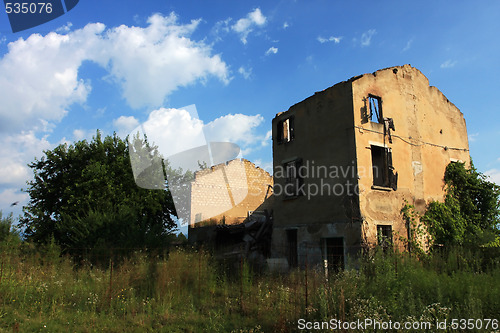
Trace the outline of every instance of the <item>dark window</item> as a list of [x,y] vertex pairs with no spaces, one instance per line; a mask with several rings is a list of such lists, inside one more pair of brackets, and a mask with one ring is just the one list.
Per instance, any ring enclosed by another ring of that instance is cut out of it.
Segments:
[[392,247],[393,242],[392,233],[392,226],[390,225],[377,225],[377,233],[378,245],[382,247],[385,250],[391,247]]
[[338,271],[344,268],[344,243],[342,237],[335,237],[331,238],[324,238],[323,240],[325,248],[324,252],[326,255],[326,268],[331,271]]
[[372,145],[371,148],[372,161],[373,177],[373,185],[376,186],[391,188],[395,190],[397,189],[397,179],[398,175],[394,171],[392,160],[392,151],[390,148],[386,148]]
[[284,191],[285,196],[291,197],[292,196],[296,196],[300,194],[299,188],[302,185],[303,179],[300,174],[300,170],[301,162],[300,160],[295,160],[284,164],[286,175]]
[[288,262],[290,267],[297,267],[298,262],[297,243],[297,229],[289,229],[287,230],[286,230],[288,246]]
[[277,122],[277,128],[278,144],[292,141],[294,138],[294,117],[292,116],[288,118]]
[[369,118],[371,122],[383,123],[382,106],[382,100],[379,96],[369,95],[368,99],[369,101]]

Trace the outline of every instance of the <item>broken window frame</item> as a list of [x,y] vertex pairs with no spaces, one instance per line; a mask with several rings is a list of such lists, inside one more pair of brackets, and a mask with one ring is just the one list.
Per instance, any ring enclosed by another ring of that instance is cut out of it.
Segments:
[[382,123],[384,122],[383,118],[382,105],[382,98],[378,96],[370,94],[368,96],[368,107],[369,109],[368,118],[371,122],[378,123]]
[[291,116],[287,118],[277,122],[277,136],[278,144],[286,143],[290,142],[294,140],[294,116]]
[[[284,168],[286,173],[285,184],[283,193],[286,198],[293,197],[300,195],[299,187],[303,184],[303,179],[300,174],[300,168],[302,164],[301,159],[297,159],[284,163]],[[292,187],[292,191],[289,190],[290,187]]]
[[373,172],[373,188],[381,187],[382,188],[397,190],[397,184],[398,174],[394,172],[394,168],[392,160],[392,150],[391,148],[375,145],[371,145],[372,170]]
[[383,249],[385,251],[393,247],[393,234],[392,225],[384,225],[380,224],[378,225],[377,226],[377,245]]

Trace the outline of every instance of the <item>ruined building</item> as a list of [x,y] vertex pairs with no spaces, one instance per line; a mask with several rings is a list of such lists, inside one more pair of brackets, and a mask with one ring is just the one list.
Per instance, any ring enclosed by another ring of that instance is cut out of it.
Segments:
[[269,173],[245,159],[235,159],[196,172],[194,180],[191,184],[191,192],[190,219],[188,231],[188,236],[190,243],[213,247],[229,255],[248,256],[251,251],[257,252],[259,256],[269,256],[269,250],[272,227],[272,189],[273,179]]
[[318,263],[344,267],[349,256],[356,256],[362,247],[378,244],[398,243],[399,237],[407,237],[409,231],[400,211],[406,202],[415,205],[416,209],[422,211],[430,200],[443,200],[443,177],[446,166],[453,161],[469,162],[468,138],[463,114],[437,88],[430,86],[427,78],[418,70],[408,65],[381,69],[373,73],[357,76],[317,93],[276,116],[272,121],[274,178],[274,216],[271,253],[272,258],[285,258],[292,267]]

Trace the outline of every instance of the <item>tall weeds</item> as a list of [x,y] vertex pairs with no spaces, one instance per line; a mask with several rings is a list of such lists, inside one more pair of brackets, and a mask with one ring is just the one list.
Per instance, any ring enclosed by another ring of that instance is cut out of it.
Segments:
[[62,257],[54,245],[38,250],[25,244],[9,245],[2,244],[0,259],[0,331],[57,331],[91,332],[98,330],[113,332],[133,331],[254,332],[296,331],[299,318],[311,321],[328,321],[332,319],[347,321],[370,319],[381,321],[430,321],[458,318],[498,318],[500,311],[500,265],[494,255],[457,249],[418,260],[407,255],[378,252],[360,259],[358,270],[350,269],[326,276],[320,268],[292,271],[285,275],[266,273],[256,274],[244,260],[223,270],[210,254],[202,251],[179,249],[171,252],[166,256],[157,256],[139,252],[129,258],[99,268],[83,261],[76,266],[70,258]]

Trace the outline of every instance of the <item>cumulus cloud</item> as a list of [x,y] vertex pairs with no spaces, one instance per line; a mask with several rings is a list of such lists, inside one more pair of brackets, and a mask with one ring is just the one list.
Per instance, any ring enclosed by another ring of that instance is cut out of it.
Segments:
[[238,20],[231,28],[240,35],[240,38],[244,45],[246,44],[248,35],[252,32],[255,27],[259,27],[263,26],[266,22],[267,18],[261,12],[260,8],[256,8],[255,10],[247,14],[247,16]]
[[240,114],[231,114],[222,116],[206,124],[204,128],[207,138],[212,141],[234,142],[244,147],[260,143],[261,139],[259,135],[256,135],[255,130],[264,120],[264,119],[260,114],[252,116]]
[[203,131],[203,122],[198,117],[194,106],[179,109],[173,108],[162,108],[152,111],[146,121],[130,132],[131,136],[135,135],[139,131],[140,134],[146,134],[151,143],[158,146],[161,154],[166,157],[206,144],[206,142]]
[[362,34],[361,39],[361,45],[362,47],[369,46],[371,43],[371,39],[376,32],[376,30],[374,29],[370,29]]
[[145,106],[158,107],[164,102],[165,98],[179,87],[205,81],[210,77],[215,77],[226,83],[228,82],[228,67],[219,55],[213,55],[210,46],[190,39],[190,35],[197,27],[199,21],[193,21],[188,24],[178,24],[176,15],[173,13],[168,16],[157,14],[150,17],[146,27],[130,27],[123,25],[115,28],[107,29],[102,23],[91,23],[83,28],[63,34],[52,32],[44,36],[35,33],[25,40],[21,38],[8,44],[8,51],[0,60],[0,101],[0,130],[13,132],[28,128],[37,131],[45,131],[53,122],[59,122],[67,113],[70,105],[74,103],[85,103],[91,90],[91,83],[78,78],[78,70],[84,61],[93,61],[109,71],[109,77],[122,88],[123,97],[132,108],[139,108]]
[[120,137],[124,137],[128,134],[135,128],[139,125],[139,121],[133,116],[121,116],[118,118],[113,120],[113,125],[115,129],[115,130]]
[[271,47],[266,51],[265,55],[277,54],[278,50],[279,49],[275,47]]
[[204,81],[210,76],[214,76],[226,83],[228,82],[228,69],[226,64],[219,55],[212,55],[210,47],[202,42],[193,41],[189,37],[199,24],[199,20],[183,25],[177,24],[177,16],[173,13],[166,17],[156,14],[148,19],[149,26],[145,28],[122,26],[112,29],[107,32],[106,38],[111,44],[103,53],[101,58],[106,64],[113,78],[123,86],[123,96],[133,108],[148,106],[158,107],[162,104],[167,96],[181,86],[187,86],[200,80]]
[[24,186],[26,181],[32,176],[32,170],[26,165],[33,161],[35,157],[41,157],[43,150],[50,149],[53,145],[49,143],[46,137],[40,139],[36,137],[34,131],[28,131],[15,134],[2,136],[0,139],[0,188],[16,187],[19,188]]
[[439,66],[441,67],[439,68],[445,69],[454,67],[457,63],[457,61],[453,61],[450,59],[447,60]]
[[147,134],[149,141],[158,146],[161,154],[166,157],[194,148],[205,145],[209,142],[232,142],[247,150],[252,149],[261,145],[263,140],[269,140],[268,136],[259,135],[256,130],[258,126],[262,124],[265,119],[260,115],[229,114],[215,119],[205,124],[202,120],[199,119],[194,105],[183,108],[161,108],[151,112],[146,122],[131,131],[130,134],[143,133]]
[[89,58],[98,43],[97,35],[101,33],[105,27],[101,24],[91,24],[84,28],[66,35],[62,35],[52,32],[45,36],[34,34],[25,40],[21,38],[8,44],[8,51],[0,60],[0,101],[0,131],[14,132],[28,128],[42,131],[46,128],[47,122],[58,122],[64,117],[69,106],[74,103],[83,103],[86,99],[91,90],[90,84],[78,78],[78,69],[84,60]]
[[317,40],[321,43],[334,42],[336,44],[340,43],[340,42],[343,37],[341,36],[339,37],[331,36],[327,38],[326,38],[319,36],[318,35]]

